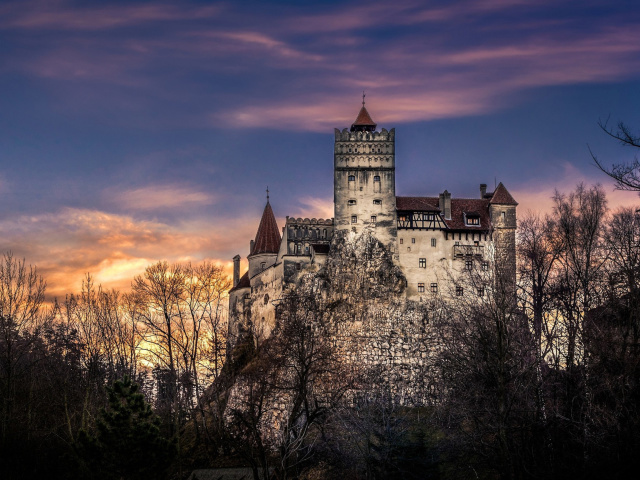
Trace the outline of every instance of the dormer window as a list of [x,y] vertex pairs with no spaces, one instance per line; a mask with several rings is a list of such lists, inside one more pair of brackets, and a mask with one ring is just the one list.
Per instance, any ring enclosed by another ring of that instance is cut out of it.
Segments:
[[466,213],[464,214],[465,220],[465,225],[470,226],[480,226],[480,218],[479,214],[474,212],[469,212],[471,213]]

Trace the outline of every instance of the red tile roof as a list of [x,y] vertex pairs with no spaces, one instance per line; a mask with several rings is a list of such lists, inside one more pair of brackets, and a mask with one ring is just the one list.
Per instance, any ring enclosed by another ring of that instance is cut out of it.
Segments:
[[238,284],[229,291],[229,293],[244,288],[250,288],[250,282],[248,274],[248,270],[239,280]]
[[254,255],[262,253],[278,253],[281,241],[281,237],[277,223],[272,209],[269,202],[267,201],[255,239],[253,249],[250,253],[250,255]]
[[491,197],[490,203],[493,204],[512,205],[517,206],[518,204],[511,195],[501,182],[500,182],[493,194],[492,199]]
[[357,130],[357,127],[368,127],[367,130],[372,130],[376,128],[376,123],[372,119],[364,105],[363,105],[355,121],[351,127],[351,131]]
[[[488,199],[451,199],[451,220],[445,220],[449,229],[458,230],[487,230],[490,228],[489,203]],[[464,215],[466,213],[480,217],[480,225],[466,225]]]
[[396,209],[401,211],[405,210],[410,211],[433,211],[438,212],[440,211],[438,198],[428,197],[396,197]]

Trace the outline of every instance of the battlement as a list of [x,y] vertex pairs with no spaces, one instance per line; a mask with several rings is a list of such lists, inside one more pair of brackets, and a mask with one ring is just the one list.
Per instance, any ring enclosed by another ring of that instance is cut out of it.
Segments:
[[379,131],[370,132],[366,131],[350,131],[346,128],[341,131],[336,128],[335,130],[335,142],[350,142],[373,141],[395,142],[395,128],[393,128],[389,131],[383,128]]
[[328,219],[304,218],[299,218],[301,217],[296,218],[287,216],[286,219],[286,224],[289,225],[333,225],[334,221],[333,218]]

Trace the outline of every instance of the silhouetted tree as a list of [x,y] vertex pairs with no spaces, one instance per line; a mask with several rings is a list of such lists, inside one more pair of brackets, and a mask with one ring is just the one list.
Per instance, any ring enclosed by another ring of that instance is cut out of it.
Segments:
[[[610,167],[606,167],[590,149],[592,158],[599,169],[614,180],[617,188],[621,190],[640,191],[640,162],[636,156],[633,161],[626,163],[614,163]],[[601,120],[597,123],[605,133],[616,140],[622,145],[636,148],[640,148],[640,136],[633,133],[630,127],[622,122],[618,122],[616,130],[610,127],[607,120],[603,121]]]
[[86,475],[90,478],[121,479],[156,478],[164,477],[175,453],[175,445],[160,434],[160,420],[153,413],[150,406],[139,391],[138,385],[125,376],[122,380],[118,380],[108,390],[108,407],[102,410],[93,433],[82,430],[75,446],[86,469]]

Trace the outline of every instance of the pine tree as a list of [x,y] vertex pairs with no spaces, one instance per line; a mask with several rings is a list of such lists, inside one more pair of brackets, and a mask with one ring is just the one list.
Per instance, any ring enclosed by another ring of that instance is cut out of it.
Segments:
[[127,375],[121,380],[116,381],[108,391],[109,407],[102,410],[97,421],[94,435],[82,430],[77,443],[77,450],[91,478],[120,479],[149,478],[162,478],[175,454],[175,444],[162,436],[159,427],[160,421],[139,391],[139,386],[131,381]]

